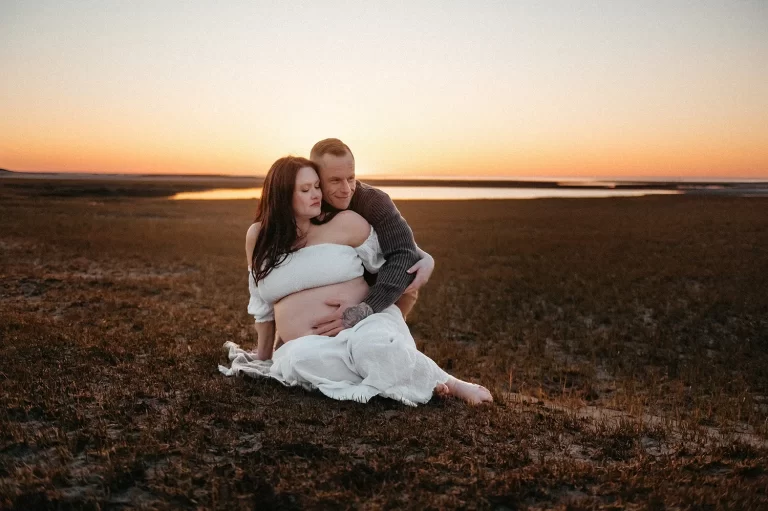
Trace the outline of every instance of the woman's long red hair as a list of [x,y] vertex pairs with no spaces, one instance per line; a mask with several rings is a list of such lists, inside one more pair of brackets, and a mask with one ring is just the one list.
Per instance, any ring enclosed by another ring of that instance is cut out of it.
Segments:
[[293,208],[293,198],[297,174],[301,168],[310,167],[320,174],[317,164],[303,157],[287,156],[277,160],[268,171],[263,186],[261,198],[258,204],[257,213],[254,221],[261,224],[252,255],[252,272],[256,282],[264,278],[290,254],[299,248],[296,219]]

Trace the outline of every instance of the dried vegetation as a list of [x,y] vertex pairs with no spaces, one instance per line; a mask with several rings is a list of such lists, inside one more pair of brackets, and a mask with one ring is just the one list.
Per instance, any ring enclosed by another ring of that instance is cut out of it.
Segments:
[[122,197],[117,193],[65,197],[0,186],[0,508],[32,509],[165,508],[264,509],[382,508],[579,509],[766,509],[768,493],[768,199],[722,197],[654,197],[629,199],[400,203],[422,246],[436,257],[437,268],[409,321],[420,348],[455,375],[484,383],[497,396],[495,405],[473,409],[451,400],[437,400],[413,410],[380,398],[366,405],[338,401],[266,381],[226,378],[217,373],[225,340],[248,345],[254,338],[246,311],[247,288],[242,245],[255,205],[247,202],[180,202]]

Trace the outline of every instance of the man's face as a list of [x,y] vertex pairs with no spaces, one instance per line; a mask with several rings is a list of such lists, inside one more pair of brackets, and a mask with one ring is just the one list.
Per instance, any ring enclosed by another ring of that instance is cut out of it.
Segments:
[[346,210],[349,206],[354,193],[356,184],[355,177],[355,164],[353,156],[348,153],[343,156],[335,156],[331,154],[326,154],[322,156],[318,162],[321,168],[320,177],[321,186],[324,200],[332,206],[340,210]]

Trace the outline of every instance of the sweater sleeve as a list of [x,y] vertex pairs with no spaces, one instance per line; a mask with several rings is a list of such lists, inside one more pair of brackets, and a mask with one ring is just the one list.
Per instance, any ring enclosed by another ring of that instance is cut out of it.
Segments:
[[359,188],[356,192],[351,208],[365,218],[377,232],[383,255],[386,261],[379,271],[376,281],[364,301],[377,313],[382,311],[399,299],[403,292],[415,277],[406,271],[419,260],[418,254],[412,231],[388,195],[384,192],[364,184],[358,183]]

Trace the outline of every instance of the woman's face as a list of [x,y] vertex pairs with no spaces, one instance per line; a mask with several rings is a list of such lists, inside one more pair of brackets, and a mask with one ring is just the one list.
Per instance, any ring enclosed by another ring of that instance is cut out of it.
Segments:
[[310,167],[302,167],[297,174],[294,190],[293,199],[293,206],[295,217],[301,217],[312,218],[318,216],[321,212],[321,207],[322,193],[320,187],[320,181],[318,176],[314,169]]

